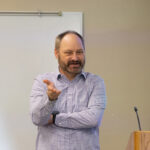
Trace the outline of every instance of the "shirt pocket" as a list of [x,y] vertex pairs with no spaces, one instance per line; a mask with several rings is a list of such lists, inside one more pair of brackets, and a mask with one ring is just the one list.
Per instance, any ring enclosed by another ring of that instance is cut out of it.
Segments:
[[74,98],[75,96],[74,102],[75,102],[74,106],[75,105],[74,109],[75,107],[74,111],[77,112],[84,110],[88,108],[89,96],[90,98],[88,90],[84,88],[80,89],[79,88],[75,94]]

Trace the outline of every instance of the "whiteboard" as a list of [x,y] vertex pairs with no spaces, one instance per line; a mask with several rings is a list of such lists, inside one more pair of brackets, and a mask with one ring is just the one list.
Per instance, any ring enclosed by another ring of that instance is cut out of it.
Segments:
[[5,150],[34,150],[35,146],[36,134],[37,134],[36,127],[32,124],[30,115],[29,110],[29,98],[34,78],[39,74],[47,72],[56,71],[57,69],[57,64],[56,60],[54,56],[54,45],[55,37],[60,33],[66,30],[74,30],[82,34],[82,12],[63,12],[61,16],[22,16],[6,15],[0,16],[0,149]]

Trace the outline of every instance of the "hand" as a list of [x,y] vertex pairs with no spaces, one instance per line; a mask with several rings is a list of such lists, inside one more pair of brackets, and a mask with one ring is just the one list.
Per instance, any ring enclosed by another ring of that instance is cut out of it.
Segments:
[[48,80],[43,80],[43,81],[47,86],[47,94],[49,98],[49,100],[51,100],[52,101],[57,99],[61,92],[62,91],[60,91],[57,89],[56,88],[53,82],[52,82]]

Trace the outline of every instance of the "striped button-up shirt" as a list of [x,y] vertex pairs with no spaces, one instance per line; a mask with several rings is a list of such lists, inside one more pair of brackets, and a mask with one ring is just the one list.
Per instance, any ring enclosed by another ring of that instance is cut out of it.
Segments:
[[[34,124],[38,126],[38,133],[36,143],[36,150],[100,150],[99,141],[99,126],[101,122],[105,107],[106,103],[105,88],[103,79],[96,75],[87,72],[83,72],[77,75],[74,80],[70,81],[63,75],[59,73],[46,73],[38,76],[34,81],[31,93],[30,101],[30,105],[32,120]],[[47,86],[43,82],[44,78],[45,79],[49,80],[54,83],[56,88],[61,91],[61,93],[56,101],[50,101],[47,95]],[[57,111],[61,112],[56,116],[55,124],[47,125],[50,118],[50,116],[53,111]]]

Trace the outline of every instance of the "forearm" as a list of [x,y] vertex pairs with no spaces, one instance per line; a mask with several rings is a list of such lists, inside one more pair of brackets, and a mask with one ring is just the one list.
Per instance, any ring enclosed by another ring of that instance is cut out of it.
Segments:
[[56,125],[61,127],[68,128],[76,129],[87,128],[92,128],[100,125],[100,121],[101,122],[104,111],[104,108],[98,108],[97,106],[92,108],[87,108],[87,109],[80,112],[68,113],[61,113],[57,115],[55,123]]
[[46,93],[46,92],[42,95],[31,95],[31,108],[30,106],[31,110],[30,109],[32,120],[35,125],[46,125],[48,122],[50,118],[50,116],[53,110],[53,107],[55,103],[55,101],[49,101],[48,97]]
[[38,76],[34,81],[32,88],[32,89],[30,97],[30,110],[32,121],[35,125],[44,125],[48,124],[50,117],[51,113],[52,113],[55,102],[56,101],[50,101],[47,94],[47,90],[46,86],[43,82],[43,78],[40,76]]

